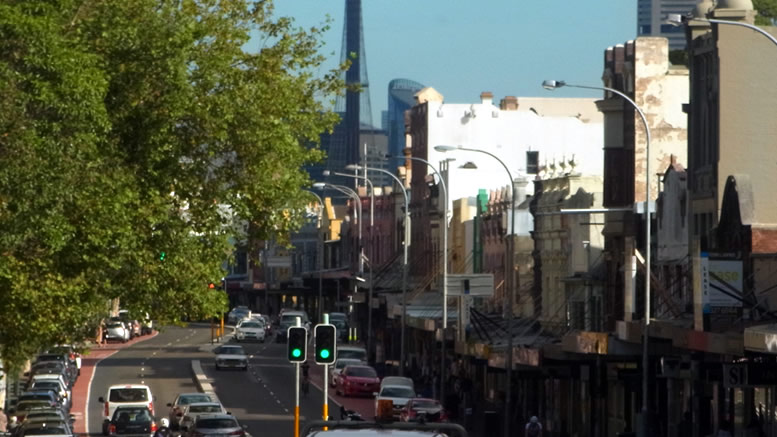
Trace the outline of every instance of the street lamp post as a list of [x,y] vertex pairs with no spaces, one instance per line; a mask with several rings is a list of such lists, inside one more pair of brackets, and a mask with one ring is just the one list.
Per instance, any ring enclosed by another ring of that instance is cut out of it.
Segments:
[[354,206],[355,218],[358,224],[358,233],[359,259],[357,265],[359,275],[361,276],[363,271],[363,245],[362,241],[363,229],[361,214],[361,198],[354,190],[346,186],[321,182],[313,183],[313,188],[321,189],[328,187],[336,190],[352,198],[358,205],[358,207]]
[[356,164],[346,165],[346,170],[358,170],[365,169],[369,171],[381,172],[388,175],[394,179],[401,189],[404,197],[404,209],[405,207],[404,222],[403,255],[403,270],[402,309],[402,316],[400,346],[400,376],[404,376],[405,358],[405,330],[407,311],[407,303],[406,299],[408,283],[408,247],[410,242],[409,235],[409,200],[407,192],[401,180],[391,172],[383,169],[361,166]]
[[440,400],[444,403],[445,391],[445,347],[446,339],[445,335],[447,327],[448,315],[447,317],[448,287],[448,196],[446,184],[439,171],[428,161],[419,157],[408,156],[406,157],[393,157],[396,158],[406,158],[426,164],[439,179],[443,190],[443,219],[442,226],[443,230],[442,234],[443,244],[442,269],[442,292],[443,296],[442,309],[441,356],[440,381]]
[[744,27],[755,31],[768,38],[773,43],[777,46],[777,38],[759,27],[749,23],[745,22],[699,17],[691,17],[679,14],[668,14],[667,21],[670,25],[678,26],[686,24],[690,21],[696,21]]
[[485,150],[465,148],[461,146],[455,146],[437,145],[434,150],[441,152],[445,152],[458,150],[481,153],[488,155],[498,161],[503,167],[507,173],[510,180],[511,194],[511,232],[508,241],[508,259],[506,260],[505,275],[510,281],[507,310],[506,316],[507,320],[508,343],[505,358],[505,365],[507,373],[506,384],[504,435],[509,437],[510,433],[511,418],[510,414],[511,408],[512,377],[513,363],[513,334],[512,330],[513,316],[513,306],[515,291],[514,268],[515,211],[516,201],[516,191],[513,177],[508,167],[499,157]]
[[[365,176],[354,174],[350,174],[338,172],[329,172],[335,175],[345,177],[349,177],[359,179],[363,179],[369,187],[370,193],[370,224],[369,222],[370,254],[368,268],[369,282],[368,309],[367,344],[368,360],[372,355],[372,348],[374,340],[374,336],[372,328],[372,312],[373,290],[373,264],[375,257],[374,249],[375,245],[373,240],[374,236],[374,187],[372,181]],[[328,170],[323,173],[326,175]]]
[[620,96],[635,108],[641,118],[646,134],[646,143],[645,200],[645,242],[646,246],[645,267],[645,307],[643,337],[643,354],[642,358],[643,376],[642,399],[643,427],[647,431],[649,407],[648,403],[649,375],[649,331],[650,325],[651,267],[651,221],[649,205],[651,189],[650,184],[651,173],[650,150],[651,134],[646,116],[642,110],[629,96],[618,90],[608,87],[585,86],[568,84],[563,81],[545,80],[542,85],[545,89],[552,90],[565,86],[584,89],[607,91]]
[[[324,237],[321,229],[323,221],[323,215],[324,203],[321,197],[313,191],[305,190],[308,193],[314,196],[319,201],[318,221],[317,225],[318,233],[317,243],[318,249],[318,292],[318,312],[317,310],[318,315],[317,320],[322,321],[322,313],[323,295],[322,291],[323,281],[322,275],[323,265],[323,247]],[[264,293],[268,293],[266,289]]]

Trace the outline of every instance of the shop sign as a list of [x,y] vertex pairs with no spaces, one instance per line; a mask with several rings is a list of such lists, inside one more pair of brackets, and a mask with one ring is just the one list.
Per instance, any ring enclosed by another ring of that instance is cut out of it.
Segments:
[[777,385],[777,367],[772,364],[760,363],[733,363],[733,364],[723,364],[723,383],[726,388],[736,388]]
[[742,261],[726,259],[711,259],[709,253],[701,252],[701,266],[702,305],[704,314],[721,314],[736,313],[737,309],[742,307],[743,272]]

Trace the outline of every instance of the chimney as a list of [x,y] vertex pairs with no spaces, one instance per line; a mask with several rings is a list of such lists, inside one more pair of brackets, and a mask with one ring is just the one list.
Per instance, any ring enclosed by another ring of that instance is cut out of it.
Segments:
[[500,101],[500,109],[504,111],[514,111],[518,110],[519,104],[518,106],[518,101],[517,97],[513,96],[507,96]]
[[483,91],[480,96],[482,105],[483,104],[492,104],[493,98],[493,93],[488,91]]

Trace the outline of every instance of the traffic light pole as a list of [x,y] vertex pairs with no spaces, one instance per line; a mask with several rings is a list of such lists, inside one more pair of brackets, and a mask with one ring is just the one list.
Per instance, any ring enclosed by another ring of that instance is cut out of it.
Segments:
[[[300,363],[296,361],[295,366],[295,397],[294,420],[294,437],[300,437],[300,399],[299,395],[300,389]],[[301,327],[301,318],[296,316],[296,327]]]
[[[324,397],[323,402],[323,421],[329,421],[328,414],[328,389],[329,385],[328,380],[328,364],[324,364],[324,372],[323,381],[324,389],[323,393]],[[329,324],[329,314],[326,312],[323,316],[323,324]],[[327,428],[324,429],[327,430]]]

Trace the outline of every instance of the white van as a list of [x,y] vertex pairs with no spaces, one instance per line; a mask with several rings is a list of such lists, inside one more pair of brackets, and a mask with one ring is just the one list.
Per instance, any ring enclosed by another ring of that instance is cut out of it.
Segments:
[[108,435],[108,425],[116,408],[120,406],[139,407],[147,407],[154,416],[153,397],[149,386],[138,384],[121,384],[115,385],[109,387],[105,397],[100,397],[98,401],[104,404],[104,408],[103,412],[104,418],[102,429],[103,435]]

